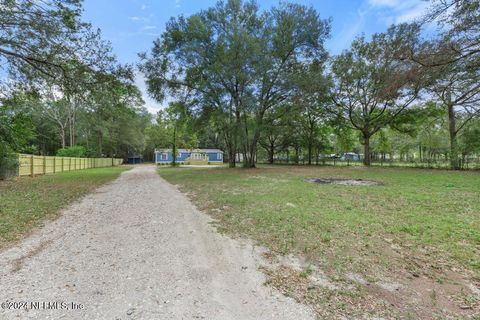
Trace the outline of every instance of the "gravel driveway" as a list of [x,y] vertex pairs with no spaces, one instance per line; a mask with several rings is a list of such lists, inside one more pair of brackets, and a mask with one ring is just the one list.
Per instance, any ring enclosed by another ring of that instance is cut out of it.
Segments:
[[[154,166],[139,166],[122,174],[117,180],[100,188],[68,208],[59,219],[52,221],[16,246],[0,253],[0,300],[2,307],[0,319],[243,319],[314,319],[309,309],[263,285],[264,277],[258,268],[262,261],[256,250],[246,241],[233,240],[218,234],[210,224],[210,218],[197,210],[183,194],[156,174]],[[29,310],[12,310],[17,308]]]

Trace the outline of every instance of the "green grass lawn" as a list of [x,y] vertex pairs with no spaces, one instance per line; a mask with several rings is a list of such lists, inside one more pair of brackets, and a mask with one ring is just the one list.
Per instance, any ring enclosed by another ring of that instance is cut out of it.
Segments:
[[54,218],[58,215],[60,210],[70,203],[101,185],[118,177],[120,173],[131,168],[126,166],[115,167],[88,169],[34,177],[21,177],[7,181],[0,181],[0,248],[20,238],[47,218]]
[[[355,273],[372,282],[388,278],[402,279],[423,276],[438,282],[445,278],[445,272],[454,270],[474,283],[478,283],[480,267],[480,173],[398,168],[275,166],[266,166],[256,169],[222,169],[159,168],[160,175],[186,192],[200,208],[205,210],[216,218],[219,229],[232,235],[246,235],[277,254],[282,255],[293,253],[305,257],[312,265],[319,266],[333,279],[342,280],[346,274]],[[304,178],[316,178],[321,177],[359,178],[383,182],[384,186],[360,186],[322,185],[304,182]]]

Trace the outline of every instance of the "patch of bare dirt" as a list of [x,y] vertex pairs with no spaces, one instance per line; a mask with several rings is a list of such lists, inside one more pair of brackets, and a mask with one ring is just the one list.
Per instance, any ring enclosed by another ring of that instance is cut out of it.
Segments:
[[334,184],[339,185],[360,186],[378,186],[385,185],[381,182],[373,181],[370,180],[356,179],[334,178],[309,178],[304,180],[307,182],[322,184]]
[[392,270],[391,275],[378,275],[374,278],[355,273],[343,273],[339,270],[333,270],[325,271],[304,259],[293,256],[276,256],[271,253],[265,253],[264,257],[271,263],[262,269],[267,276],[267,284],[300,302],[312,306],[320,319],[476,319],[480,319],[480,308],[479,283],[472,282],[472,278],[466,274],[457,270],[453,271],[449,269],[432,271],[420,270],[411,273],[405,270],[399,269]]

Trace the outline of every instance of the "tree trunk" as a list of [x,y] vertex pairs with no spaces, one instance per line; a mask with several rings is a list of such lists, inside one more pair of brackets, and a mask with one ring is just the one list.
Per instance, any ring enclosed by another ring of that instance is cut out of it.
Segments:
[[[245,154],[244,165],[245,168],[255,168],[256,166],[256,159],[257,147],[258,141],[260,137],[260,131],[259,129],[262,123],[261,120],[257,120],[257,124],[252,140],[250,144],[246,144],[244,149],[246,150]],[[248,135],[246,135],[246,138],[248,142]]]
[[255,168],[256,166],[256,140],[254,143],[252,140],[252,145],[251,143],[250,147],[247,152],[246,156],[244,160],[244,167],[247,168]]
[[228,162],[229,168],[235,168],[236,166],[236,155],[237,151],[235,142],[236,132],[236,128],[233,128],[233,130],[228,130],[228,128],[223,130],[223,134],[226,148],[227,148],[228,158]]
[[101,158],[102,157],[103,149],[103,134],[101,130],[99,130],[98,133],[99,134],[98,137],[98,154]]
[[312,151],[313,147],[311,142],[309,142],[308,145],[308,165],[311,165],[312,163]]
[[269,163],[272,164],[274,163],[274,154],[275,150],[273,145],[270,145],[269,154]]
[[370,166],[371,162],[370,147],[370,136],[364,134],[364,159],[363,164],[366,166]]
[[60,131],[61,138],[61,142],[62,148],[65,148],[66,146],[66,135],[65,128],[63,127],[61,127],[61,133]]
[[225,141],[227,149],[228,157],[228,162],[229,168],[235,168],[236,166],[236,149],[234,143],[230,140],[228,140],[232,138],[227,135],[225,135]]
[[235,154],[234,150],[230,149],[229,152],[229,158],[228,165],[229,163],[229,168],[235,168],[236,166],[236,161],[235,156],[236,158],[236,152]]
[[75,135],[75,131],[76,121],[75,112],[73,112],[70,117],[69,121],[70,133],[70,146],[75,146],[76,142]]
[[451,169],[455,170],[459,170],[460,168],[458,158],[458,153],[457,136],[455,118],[455,114],[454,107],[451,103],[448,106],[448,121],[450,141],[450,163]]
[[172,152],[172,166],[176,166],[176,125],[175,125],[173,133],[173,137]]

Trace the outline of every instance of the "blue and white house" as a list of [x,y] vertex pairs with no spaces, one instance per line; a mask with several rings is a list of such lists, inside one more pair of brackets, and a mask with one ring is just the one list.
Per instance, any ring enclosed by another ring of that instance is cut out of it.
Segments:
[[[176,162],[182,164],[223,164],[223,151],[216,149],[177,149]],[[155,157],[154,158],[156,164],[166,164],[171,163],[173,159],[172,150],[170,149],[159,149],[154,152]]]

